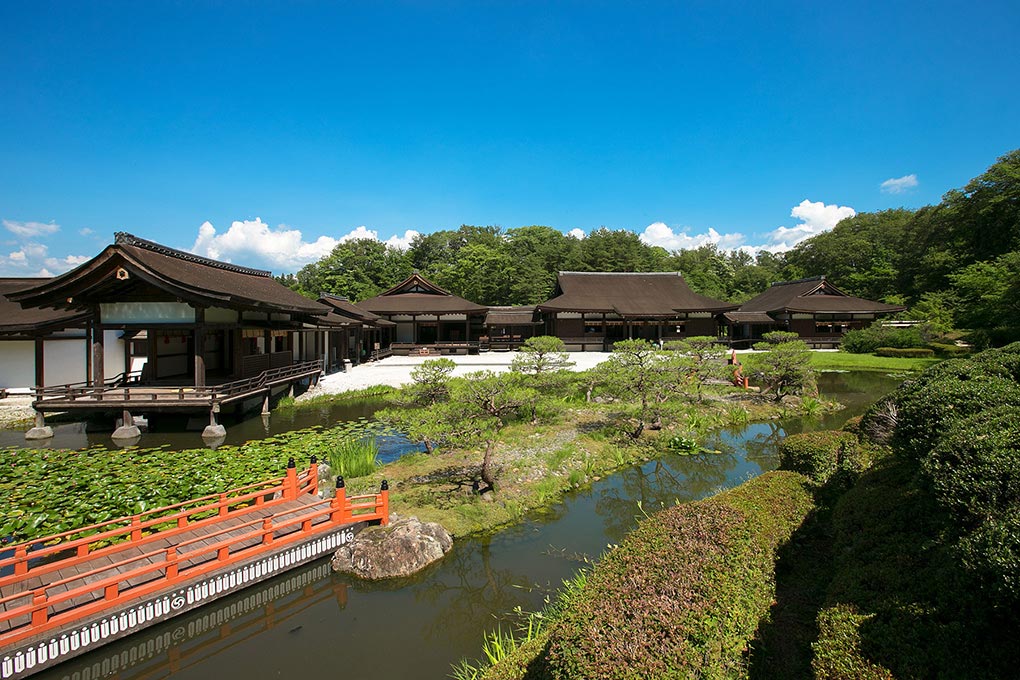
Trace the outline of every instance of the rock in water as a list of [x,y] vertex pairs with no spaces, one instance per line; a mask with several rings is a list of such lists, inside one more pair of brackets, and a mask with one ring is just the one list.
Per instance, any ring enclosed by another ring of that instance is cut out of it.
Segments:
[[443,557],[452,548],[452,537],[441,525],[431,522],[421,522],[415,517],[393,519],[387,527],[372,527],[359,533],[352,542],[339,548],[332,559],[333,569],[339,572],[352,574],[361,578],[373,580],[410,576]]

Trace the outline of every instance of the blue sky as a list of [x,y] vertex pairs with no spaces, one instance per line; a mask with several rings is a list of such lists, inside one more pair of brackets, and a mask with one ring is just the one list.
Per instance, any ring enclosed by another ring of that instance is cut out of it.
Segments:
[[628,229],[669,248],[715,241],[726,247],[750,246],[780,250],[854,212],[923,205],[962,185],[1020,142],[1020,2],[780,3],[417,2],[401,3],[227,2],[67,2],[0,2],[0,276],[58,273],[95,254],[120,231],[244,264],[290,272],[327,251],[342,237],[368,233],[385,240],[467,224],[548,225],[564,230]]

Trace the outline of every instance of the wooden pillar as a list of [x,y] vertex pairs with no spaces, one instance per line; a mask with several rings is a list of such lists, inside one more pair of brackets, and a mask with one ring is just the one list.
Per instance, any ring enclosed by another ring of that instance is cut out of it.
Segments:
[[104,332],[103,327],[99,320],[99,312],[97,308],[95,313],[96,319],[92,326],[91,341],[92,371],[92,383],[94,387],[101,386],[105,383],[104,350]]
[[470,327],[470,314],[466,314],[465,325],[465,339],[464,337],[465,342],[469,342],[471,340]]
[[87,321],[85,327],[85,355],[86,359],[85,364],[85,381],[87,385],[92,386],[92,353],[91,349],[92,333],[92,321]]
[[130,333],[125,332],[122,337],[124,345],[124,372],[125,376],[130,373],[132,362],[132,352],[134,333]]
[[305,351],[305,334],[301,332],[298,332],[298,360],[299,362],[304,360],[306,356]]
[[272,334],[270,329],[266,329],[263,331],[264,347],[264,354],[272,354]]
[[38,335],[34,337],[35,355],[35,373],[34,378],[36,387],[41,387],[45,386],[44,349],[44,341],[42,337]]
[[206,384],[206,369],[204,353],[205,349],[205,309],[199,306],[195,311],[196,325],[193,331],[194,359],[194,387],[204,387]]
[[412,341],[413,345],[418,343],[418,331],[417,316],[412,314],[412,322],[413,328]]
[[150,328],[146,330],[147,335],[146,346],[146,364],[148,368],[148,377],[154,381],[158,375],[158,349],[156,333],[155,329]]

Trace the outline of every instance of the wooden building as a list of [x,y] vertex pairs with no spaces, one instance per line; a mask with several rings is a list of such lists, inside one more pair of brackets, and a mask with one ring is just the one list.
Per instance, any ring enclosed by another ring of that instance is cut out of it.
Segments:
[[416,272],[404,281],[375,297],[356,303],[357,307],[395,323],[391,348],[395,354],[434,350],[444,353],[458,353],[477,352],[480,338],[484,335],[484,323],[488,308],[452,294],[435,285]]
[[678,272],[638,273],[559,272],[555,297],[537,306],[544,316],[546,333],[560,337],[570,350],[593,351],[608,351],[617,340],[641,338],[657,342],[693,336],[716,336],[718,331],[717,314],[734,309],[738,306],[694,293]]
[[[34,386],[49,383],[72,383],[86,380],[90,373],[86,337],[86,328],[90,318],[87,312],[46,309],[27,309],[8,299],[8,295],[46,282],[49,279],[31,278],[1,278],[0,283],[0,388],[9,393],[21,392],[30,393]],[[112,337],[106,339],[118,354],[123,352],[123,344],[114,331]]]
[[535,306],[494,306],[489,308],[484,321],[486,335],[481,337],[483,345],[496,350],[510,350],[519,348],[527,340],[536,335],[540,335],[544,324]]
[[737,310],[723,314],[726,336],[734,346],[749,346],[761,338],[763,333],[775,330],[794,331],[811,346],[819,348],[837,348],[846,331],[868,327],[880,316],[903,311],[904,307],[851,296],[837,288],[823,276],[819,276],[791,281],[774,283],[767,290],[744,304]]
[[[268,396],[274,387],[293,385],[295,381],[313,379],[328,365],[329,343],[358,323],[333,313],[332,308],[306,298],[275,281],[269,272],[208,259],[119,232],[114,242],[93,259],[60,276],[7,295],[25,309],[50,310],[87,319],[89,373],[82,385],[37,385],[36,411],[70,410],[123,411],[125,424],[130,420],[129,411],[151,412],[208,408],[213,414],[224,404]],[[128,337],[129,348],[111,365],[107,344],[111,330]],[[111,380],[108,376],[115,369],[121,375]]]
[[[375,360],[389,355],[396,324],[376,314],[360,308],[345,297],[322,292],[317,302],[330,306],[335,314],[348,319],[355,324],[347,335],[347,339],[343,346],[336,348],[337,354],[357,365],[365,360]],[[342,361],[339,364],[342,371]]]

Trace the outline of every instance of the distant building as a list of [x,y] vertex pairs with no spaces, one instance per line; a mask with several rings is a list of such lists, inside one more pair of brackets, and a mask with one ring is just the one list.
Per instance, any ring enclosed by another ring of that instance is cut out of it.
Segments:
[[734,346],[750,345],[761,338],[764,333],[776,330],[794,331],[810,345],[816,347],[837,347],[847,331],[867,327],[882,315],[904,311],[904,307],[851,296],[837,288],[822,276],[774,283],[765,291],[733,311],[723,314],[727,337]]
[[678,272],[640,273],[559,272],[554,298],[537,306],[544,318],[546,334],[558,336],[571,350],[592,351],[608,351],[617,340],[640,338],[656,342],[694,336],[718,336],[717,316],[723,312],[736,309],[738,305],[695,294]]
[[394,353],[406,353],[420,347],[432,347],[442,352],[461,353],[478,351],[480,339],[484,334],[484,324],[488,308],[452,294],[429,281],[416,272],[404,281],[375,297],[356,303],[357,307],[395,323],[393,341],[391,347]]
[[396,323],[359,307],[345,297],[323,292],[317,301],[333,308],[335,314],[350,319],[355,324],[340,346],[334,348],[332,362],[337,363],[349,359],[355,366],[364,360],[377,358],[383,354],[388,354],[393,338]]
[[543,323],[536,307],[532,306],[493,306],[488,308],[484,323],[487,335],[482,338],[483,342],[488,344],[491,349],[516,349],[525,343],[529,338],[542,334]]

